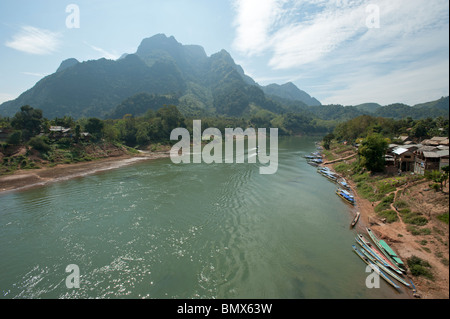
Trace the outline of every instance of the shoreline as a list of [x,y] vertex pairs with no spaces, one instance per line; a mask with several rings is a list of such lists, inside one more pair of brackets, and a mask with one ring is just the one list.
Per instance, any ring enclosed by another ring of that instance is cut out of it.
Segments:
[[10,175],[6,175],[0,176],[0,195],[5,193],[33,188],[47,185],[54,182],[62,181],[85,176],[101,172],[126,166],[140,161],[166,158],[170,157],[169,152],[152,152],[140,151],[140,154],[132,155],[123,155],[115,157],[100,158],[89,162],[66,164],[59,164],[53,167],[46,167],[38,169],[24,170],[19,170]]
[[[424,299],[448,299],[448,276],[442,275],[448,272],[448,267],[439,262],[435,255],[425,252],[419,242],[418,237],[411,234],[404,223],[401,218],[395,223],[387,223],[383,222],[375,211],[375,204],[367,199],[362,197],[357,190],[356,184],[350,177],[346,176],[345,179],[349,185],[355,199],[355,205],[348,209],[353,215],[360,211],[360,218],[354,229],[362,233],[366,234],[366,227],[371,229],[379,238],[385,240],[399,255],[405,263],[408,258],[415,255],[432,263],[436,276],[435,281],[430,281],[421,277],[411,276],[410,269],[406,277],[412,280],[417,290],[417,295],[413,293],[412,289],[402,287],[402,291],[411,299],[421,298]],[[400,191],[407,189],[417,191],[426,181],[414,182],[402,188],[397,188],[395,194]],[[352,155],[341,159],[325,162],[321,166],[328,167],[335,172],[334,166],[342,160],[350,159]],[[429,223],[433,226],[432,222]]]

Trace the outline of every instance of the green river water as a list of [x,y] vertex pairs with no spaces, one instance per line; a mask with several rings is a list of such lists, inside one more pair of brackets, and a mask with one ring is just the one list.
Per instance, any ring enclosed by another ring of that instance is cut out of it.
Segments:
[[[0,194],[0,298],[262,298],[406,298],[382,281],[380,289],[367,289],[365,265],[353,252],[351,246],[357,231],[348,229],[353,215],[352,209],[333,193],[337,187],[321,175],[301,157],[315,150],[314,138],[293,138],[280,138],[278,169],[275,175],[259,175],[259,164],[173,164],[170,159],[143,161],[119,168],[30,189]],[[70,264],[78,265],[80,272],[80,287],[69,289],[66,285],[66,267]]]

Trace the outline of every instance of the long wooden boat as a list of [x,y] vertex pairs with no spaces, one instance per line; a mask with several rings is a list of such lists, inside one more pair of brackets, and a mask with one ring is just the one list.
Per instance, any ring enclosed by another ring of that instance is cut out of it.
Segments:
[[407,287],[411,287],[412,286],[408,283],[396,273],[392,271],[392,270],[388,268],[375,258],[363,248],[360,248],[361,252],[370,260],[375,264],[382,270],[390,276],[398,281]]
[[342,178],[337,181],[338,185],[339,185],[343,188],[347,190],[350,190],[350,186],[349,185],[344,178]]
[[349,193],[346,191],[342,189],[337,189],[336,192],[337,195],[342,199],[348,203],[352,205],[356,204],[355,203],[354,197]]
[[367,231],[370,237],[375,244],[385,255],[392,262],[399,268],[404,272],[406,271],[406,268],[403,262],[391,247],[383,240],[379,240],[377,237],[370,228],[366,228]]
[[338,177],[336,174],[329,170],[320,168],[318,170],[319,173],[327,178],[332,181],[335,182],[337,181]]
[[358,221],[360,217],[360,212],[357,212],[354,218],[351,223],[350,227],[353,228],[354,228]]
[[313,161],[307,161],[308,164],[312,166],[317,167],[319,166],[319,164]]
[[362,234],[358,234],[356,238],[355,238],[358,243],[370,253],[378,260],[386,266],[390,268],[399,274],[402,274],[402,271],[397,266],[384,256],[384,254],[382,253],[367,240]]
[[390,285],[397,289],[400,289],[400,286],[399,286],[389,277],[382,271],[380,270],[378,266],[373,263],[358,250],[355,245],[352,245],[353,251],[368,265]]

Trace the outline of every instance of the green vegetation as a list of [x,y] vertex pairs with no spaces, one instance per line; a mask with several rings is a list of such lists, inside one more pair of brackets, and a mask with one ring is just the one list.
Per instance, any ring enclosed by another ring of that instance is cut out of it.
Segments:
[[386,219],[386,223],[392,223],[398,221],[398,217],[397,213],[393,210],[385,210],[380,212],[379,211],[378,216],[379,216]]
[[399,211],[399,212],[402,217],[403,222],[407,224],[419,226],[423,226],[427,224],[428,224],[428,218],[424,217],[422,213],[416,212],[411,212],[409,208],[404,208]]
[[431,229],[427,228],[419,228],[415,226],[411,225],[408,225],[407,227],[407,231],[409,231],[412,235],[416,236],[423,235],[429,235],[432,233]]
[[426,139],[435,136],[448,136],[449,128],[449,121],[448,116],[442,116],[434,117],[430,114],[427,118],[416,120],[406,115],[400,119],[395,119],[387,117],[377,117],[370,115],[362,115],[345,122],[339,123],[334,130],[333,133],[337,141],[347,141],[353,143],[362,138],[363,139],[372,134],[377,133],[390,140],[395,143],[395,138],[402,135],[406,135],[422,139]]
[[426,261],[416,256],[411,257],[407,259],[408,268],[410,269],[413,276],[422,276],[433,281],[434,277],[430,269],[431,269],[431,265]]
[[442,191],[449,177],[449,166],[445,166],[441,169],[444,170],[441,172],[436,170],[430,171],[425,172],[425,177],[430,180],[434,182],[435,183],[430,184],[430,188],[434,189],[436,191]]
[[384,197],[380,202],[375,208],[375,212],[379,212],[390,209],[394,199],[394,194],[391,194],[391,195]]
[[443,222],[448,225],[449,223],[449,213],[447,212],[445,213],[444,213],[440,215],[437,216],[437,219]]

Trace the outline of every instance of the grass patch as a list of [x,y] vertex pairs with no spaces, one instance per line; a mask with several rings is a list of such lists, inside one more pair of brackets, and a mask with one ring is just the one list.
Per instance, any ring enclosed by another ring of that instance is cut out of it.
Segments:
[[444,213],[440,215],[437,216],[437,219],[443,222],[448,225],[449,223],[449,213],[447,212],[445,213]]
[[428,279],[433,280],[434,278],[432,273],[431,272],[431,265],[426,261],[416,256],[413,256],[409,258],[408,257],[407,262],[408,266],[411,271],[412,275],[418,277],[418,276],[422,276]]
[[390,210],[391,208],[391,204],[393,203],[394,199],[394,194],[390,194],[392,195],[386,196],[381,200],[381,201],[375,208],[375,212],[379,213],[383,211]]
[[401,210],[402,209],[408,208],[409,206],[407,202],[403,200],[399,200],[395,201],[394,205],[397,209]]
[[409,231],[412,235],[416,236],[423,235],[429,235],[432,233],[431,229],[427,228],[419,228],[413,225],[408,225],[407,227],[407,231]]
[[343,174],[347,174],[350,169],[351,172],[351,167],[353,167],[349,164],[341,162],[342,163],[339,163],[334,166],[334,170],[338,173]]
[[398,217],[397,213],[393,210],[386,210],[378,213],[378,217],[379,216],[383,218],[386,218],[386,222],[388,223],[392,223],[398,221]]

